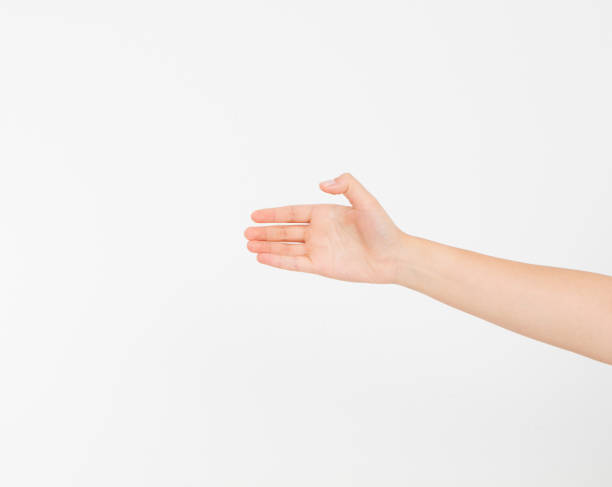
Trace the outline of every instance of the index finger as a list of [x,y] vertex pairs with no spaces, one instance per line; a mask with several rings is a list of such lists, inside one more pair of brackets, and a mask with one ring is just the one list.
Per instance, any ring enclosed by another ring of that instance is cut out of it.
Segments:
[[312,210],[312,205],[292,205],[282,207],[262,209],[254,211],[251,215],[251,218],[258,223],[307,223],[310,221]]

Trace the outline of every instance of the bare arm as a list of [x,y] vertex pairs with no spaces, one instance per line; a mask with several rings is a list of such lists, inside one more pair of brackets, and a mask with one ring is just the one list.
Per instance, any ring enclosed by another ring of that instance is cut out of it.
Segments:
[[286,269],[320,274],[328,277],[352,281],[399,284],[418,291],[449,305],[526,336],[612,364],[612,277],[588,272],[535,265],[501,259],[441,244],[406,234],[395,225],[375,198],[350,174],[344,174],[334,180],[321,184],[321,189],[332,194],[345,194],[352,206],[328,205],[305,205],[259,210],[252,214],[253,221],[260,223],[301,223],[301,225],[277,225],[247,228],[248,249],[257,253],[259,262]]
[[402,258],[402,270],[398,275],[398,283],[419,291],[454,307],[526,336],[612,364],[612,277],[588,272],[535,265],[501,259],[413,237],[408,237]]

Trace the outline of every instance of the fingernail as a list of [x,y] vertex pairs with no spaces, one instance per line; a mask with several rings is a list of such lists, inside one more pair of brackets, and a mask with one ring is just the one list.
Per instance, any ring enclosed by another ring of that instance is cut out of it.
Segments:
[[328,180],[321,183],[322,186],[327,187],[336,184],[336,181],[333,179],[329,180]]

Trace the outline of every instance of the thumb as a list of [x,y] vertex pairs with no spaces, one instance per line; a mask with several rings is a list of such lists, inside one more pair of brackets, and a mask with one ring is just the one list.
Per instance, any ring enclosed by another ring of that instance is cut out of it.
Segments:
[[374,207],[379,205],[378,201],[349,173],[345,173],[334,179],[320,183],[320,188],[325,192],[332,194],[344,194],[354,208],[359,209],[365,209]]

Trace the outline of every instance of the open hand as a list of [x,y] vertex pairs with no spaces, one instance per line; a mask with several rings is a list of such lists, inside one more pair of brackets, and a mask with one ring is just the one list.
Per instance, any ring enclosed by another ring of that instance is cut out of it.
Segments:
[[393,222],[379,203],[352,175],[347,173],[319,185],[322,190],[331,194],[344,194],[352,206],[329,204],[285,206],[254,211],[251,216],[254,222],[284,224],[246,228],[245,237],[249,240],[247,246],[251,252],[257,253],[257,260],[261,263],[284,269],[318,274],[332,278],[350,281],[385,283],[393,282],[395,277],[395,257],[399,251],[404,234]]

